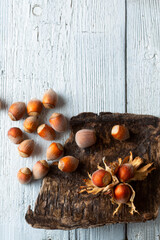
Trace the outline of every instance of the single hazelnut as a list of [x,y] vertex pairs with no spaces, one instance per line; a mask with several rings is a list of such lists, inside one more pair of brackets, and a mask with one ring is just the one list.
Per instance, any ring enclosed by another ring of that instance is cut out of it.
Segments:
[[23,142],[22,141],[18,147],[18,150],[21,157],[25,158],[29,157],[32,153],[34,148],[34,140],[31,139],[25,140]]
[[118,170],[117,174],[119,179],[121,180],[119,181],[125,182],[132,178],[134,175],[134,169],[133,165],[129,163],[124,163],[126,164],[121,165]]
[[47,160],[55,160],[59,158],[63,155],[63,147],[60,143],[56,143],[54,142],[48,147],[47,152]]
[[31,117],[26,118],[23,124],[24,130],[25,132],[32,133],[36,131],[38,125],[38,121],[37,117],[33,116],[29,116]]
[[42,102],[40,100],[36,99],[33,99],[29,101],[27,105],[27,111],[28,115],[35,116],[37,116],[41,113],[42,109]]
[[17,102],[13,103],[10,107],[8,111],[8,114],[11,119],[11,120],[15,121],[20,120],[23,116],[25,112],[26,108],[25,103],[23,102]]
[[56,92],[52,89],[47,90],[44,94],[43,99],[42,101],[45,108],[49,108],[50,109],[55,108],[56,105],[58,101],[58,97]]
[[77,169],[79,162],[80,161],[76,158],[72,156],[66,156],[62,158],[61,158],[58,163],[58,167],[61,171],[66,172],[73,172]]
[[77,144],[80,148],[86,148],[91,146],[95,144],[96,142],[96,135],[95,130],[89,129],[84,129],[80,130],[76,133],[75,138],[75,140]]
[[116,139],[121,141],[124,140],[128,139],[130,136],[129,131],[125,126],[121,125],[117,125],[113,126],[113,127],[111,131],[111,135]]
[[112,180],[111,175],[110,173],[102,169],[95,171],[92,175],[92,181],[95,186],[100,187],[104,187],[108,185],[111,181]]
[[56,135],[56,134],[53,128],[47,125],[47,124],[43,124],[39,126],[37,130],[38,135],[44,139],[48,141],[51,141],[55,139]]
[[12,128],[10,128],[8,132],[8,137],[14,144],[18,144],[22,142],[23,140],[23,133],[20,128],[14,127]]
[[46,160],[39,160],[41,161],[37,161],[35,165],[34,165],[32,170],[33,174],[33,178],[36,179],[40,179],[47,175],[47,174],[49,170],[49,166]]
[[21,184],[26,184],[30,182],[32,178],[32,173],[30,169],[26,167],[22,168],[18,171],[18,172],[17,176],[18,180]]
[[49,121],[53,129],[58,132],[64,132],[67,128],[67,120],[64,116],[63,114],[57,113],[53,113],[50,118]]
[[114,190],[114,197],[118,203],[127,203],[129,200],[131,196],[131,190],[129,186],[123,183],[121,183],[117,185]]

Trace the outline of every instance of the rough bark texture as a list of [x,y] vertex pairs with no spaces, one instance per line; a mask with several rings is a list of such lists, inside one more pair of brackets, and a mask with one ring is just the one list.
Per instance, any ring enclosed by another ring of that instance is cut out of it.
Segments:
[[[77,171],[73,173],[64,173],[58,170],[56,166],[52,166],[49,174],[45,177],[37,200],[35,206],[34,212],[29,208],[26,215],[26,221],[34,227],[38,228],[57,229],[69,229],[94,227],[104,225],[109,223],[128,222],[134,222],[150,220],[157,217],[160,200],[160,176],[159,172],[160,168],[160,119],[154,116],[130,114],[108,113],[100,113],[99,115],[92,113],[82,113],[77,116],[71,118],[70,122],[71,128],[71,133],[70,137],[65,144],[65,155],[72,155],[78,158],[80,161]],[[87,172],[91,173],[97,169],[97,164],[103,166],[102,157],[106,156],[108,162],[114,161],[119,157],[124,157],[128,155],[131,150],[134,157],[137,155],[145,159],[145,163],[153,161],[156,168],[147,178],[145,181],[130,183],[136,192],[135,205],[140,214],[130,215],[128,207],[124,206],[119,214],[113,217],[113,212],[116,206],[112,205],[108,196],[101,194],[95,196],[85,193],[79,194],[79,187],[84,184],[83,179],[87,177]],[[97,135],[97,141],[95,145],[86,149],[81,149],[76,145],[74,137],[76,132],[83,128],[95,128]],[[125,124],[128,128],[130,132],[130,139],[123,142],[118,141],[113,139],[111,135],[111,127],[116,124]]]

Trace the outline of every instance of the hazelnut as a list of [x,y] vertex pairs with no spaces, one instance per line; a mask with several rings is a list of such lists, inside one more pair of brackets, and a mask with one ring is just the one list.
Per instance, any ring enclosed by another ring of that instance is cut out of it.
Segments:
[[33,174],[33,178],[36,179],[40,179],[44,177],[46,174],[47,176],[47,174],[49,170],[49,166],[46,160],[39,160],[41,161],[37,161],[35,165],[34,165],[32,170]]
[[72,156],[66,156],[64,157],[59,160],[58,167],[61,171],[66,172],[73,172],[77,169],[79,162],[80,161],[76,158]]
[[126,163],[122,165],[121,165],[118,170],[118,178],[121,180],[119,181],[125,182],[132,178],[134,175],[134,168],[132,164]]
[[75,136],[75,140],[77,144],[80,148],[86,148],[91,146],[95,144],[96,140],[96,135],[95,130],[89,129],[81,129],[83,130],[79,130],[76,134]]
[[60,143],[56,143],[54,142],[48,147],[47,152],[47,160],[55,160],[62,156],[63,154],[63,147]]
[[124,140],[128,139],[130,137],[128,129],[124,126],[122,125],[117,125],[113,126],[113,127],[111,131],[111,135],[116,139],[121,141]]
[[38,125],[38,121],[37,117],[33,116],[29,116],[31,117],[26,118],[23,124],[24,130],[25,131],[29,133],[32,133],[36,131]]
[[43,124],[39,126],[37,130],[38,135],[44,139],[48,141],[51,141],[55,139],[56,135],[56,134],[53,128],[47,125],[47,124]]
[[36,99],[33,99],[29,101],[27,105],[27,111],[28,115],[35,116],[37,116],[41,113],[42,109],[42,102],[40,100]]
[[31,139],[25,140],[23,142],[22,141],[18,147],[18,150],[21,157],[25,158],[29,157],[32,153],[34,148],[34,140]]
[[63,114],[57,113],[53,113],[50,118],[49,121],[54,130],[58,132],[64,132],[67,128],[67,119],[65,118]]
[[8,111],[8,114],[11,119],[11,120],[15,121],[20,120],[23,116],[25,112],[26,108],[25,103],[23,102],[17,102],[13,103],[10,107]]
[[112,180],[111,175],[110,173],[102,169],[95,171],[92,175],[92,181],[95,186],[100,187],[104,187],[108,185],[111,181]]
[[56,105],[58,100],[58,97],[56,93],[53,89],[51,89],[47,90],[44,94],[43,99],[42,101],[45,108],[49,108],[50,109],[55,108]]
[[114,190],[114,197],[118,203],[127,203],[129,200],[131,196],[131,190],[129,186],[123,183],[121,183],[117,185]]
[[26,184],[30,182],[32,178],[32,173],[30,169],[26,167],[22,168],[18,171],[17,177],[20,183],[22,184]]
[[10,128],[8,132],[8,137],[14,144],[18,144],[22,142],[23,138],[23,134],[20,128],[14,127],[12,128]]

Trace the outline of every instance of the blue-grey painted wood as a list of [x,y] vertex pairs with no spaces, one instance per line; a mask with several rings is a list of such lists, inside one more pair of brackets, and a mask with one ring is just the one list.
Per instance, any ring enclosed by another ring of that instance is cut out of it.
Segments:
[[[127,98],[128,104],[127,106],[128,112],[148,114],[152,114],[160,117],[160,1],[152,0],[143,0],[139,1],[129,0],[127,2]],[[128,224],[128,240],[160,240],[160,216],[154,221],[150,221],[143,223]]]
[[[0,226],[1,240],[29,240],[41,239],[46,240],[56,240],[60,239],[67,240],[84,239],[91,240],[111,239],[124,240],[124,224],[111,225],[94,229],[66,231],[60,231],[40,230],[31,228],[24,220],[24,216],[29,204],[33,207],[40,189],[41,181],[34,182],[26,186],[20,185],[16,178],[17,171],[22,167],[27,166],[31,168],[36,161],[41,159],[45,159],[45,152],[49,143],[42,140],[36,134],[26,135],[35,140],[36,144],[35,150],[33,156],[27,159],[23,159],[18,155],[17,146],[12,145],[6,137],[7,131],[11,126],[18,126],[22,128],[23,120],[16,122],[12,122],[7,115],[8,106],[13,102],[22,100],[27,103],[31,98],[36,97],[41,99],[45,89],[52,87],[57,91],[60,97],[60,102],[56,109],[57,112],[62,112],[69,117],[84,111],[90,111],[97,112],[104,111],[125,112],[125,66],[124,62],[125,38],[125,0],[60,0],[36,0],[38,1],[28,0],[23,1],[15,0],[0,1],[0,75],[1,79],[0,88],[1,93],[0,97],[3,101],[3,105],[0,113],[0,128],[1,136],[0,157],[1,161],[0,174],[0,188],[3,193],[0,198]],[[52,111],[43,111],[44,121],[48,122],[48,118]],[[70,133],[65,133],[60,140],[63,143]]]

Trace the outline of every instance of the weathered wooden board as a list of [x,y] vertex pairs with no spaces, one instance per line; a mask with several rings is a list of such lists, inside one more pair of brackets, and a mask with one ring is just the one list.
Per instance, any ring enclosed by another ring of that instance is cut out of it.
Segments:
[[[152,0],[144,0],[140,1],[128,0],[127,3],[127,101],[128,103],[127,108],[129,112],[140,114],[140,113],[147,114],[153,114],[160,117],[160,48],[160,1]],[[154,239],[159,240],[160,234],[160,216],[154,221],[138,224],[128,224],[128,240],[149,240]]]
[[[96,112],[107,111],[124,112],[125,108],[125,72],[124,64],[125,34],[125,0],[111,0],[68,0],[54,1],[40,0],[36,1],[30,0],[21,1],[17,0],[0,1],[0,79],[0,98],[4,100],[3,108],[0,112],[1,138],[3,139],[0,154],[1,159],[0,178],[0,188],[3,189],[3,194],[0,199],[0,230],[3,240],[13,239],[20,240],[25,240],[46,239],[63,240],[74,239],[101,239],[105,236],[110,240],[124,240],[124,224],[107,226],[91,230],[57,231],[37,230],[32,228],[25,222],[24,217],[27,207],[31,203],[32,207],[40,189],[41,181],[31,183],[27,186],[22,186],[17,182],[16,175],[17,171],[22,167],[27,166],[31,168],[36,161],[40,159],[45,159],[45,153],[49,143],[42,140],[35,135],[27,135],[36,141],[36,149],[32,157],[24,160],[18,156],[17,148],[10,143],[6,137],[6,133],[9,128],[13,126],[22,127],[23,121],[15,123],[11,122],[7,115],[7,108],[14,101],[23,100],[27,103],[29,99],[34,97],[41,98],[45,88],[53,87],[58,93],[60,100],[56,110],[62,112],[69,117],[84,111],[92,111]],[[46,122],[51,112],[43,111],[43,117]],[[69,134],[65,134],[58,141],[64,142]]]
[[[74,156],[80,160],[79,168],[73,173],[63,173],[55,165],[51,167],[50,173],[44,178],[41,190],[36,202],[34,212],[29,208],[26,217],[27,222],[34,227],[52,229],[64,229],[83,228],[99,226],[109,223],[130,222],[134,222],[150,220],[157,218],[160,200],[160,191],[159,187],[160,183],[160,153],[159,149],[160,145],[160,119],[152,116],[127,114],[122,114],[102,113],[98,115],[91,113],[82,113],[77,116],[72,118],[70,122],[71,126],[71,133],[70,137],[65,144],[65,155],[70,155]],[[139,156],[144,158],[146,163],[154,161],[155,171],[148,176],[145,181],[137,181],[131,184],[136,193],[135,204],[139,214],[130,215],[128,207],[123,206],[122,211],[113,217],[114,208],[110,201],[109,197],[103,194],[94,195],[85,193],[79,193],[80,186],[84,185],[83,179],[88,177],[87,172],[92,174],[97,168],[98,163],[103,166],[102,158],[105,156],[108,163],[115,160],[119,157],[123,158],[129,155],[130,150],[133,152],[134,157]],[[96,132],[97,138],[96,144],[89,148],[84,149],[80,149],[75,142],[75,135],[77,131],[84,128],[94,128]],[[114,124],[124,124],[130,130],[130,138],[122,142],[113,139],[110,133]]]

